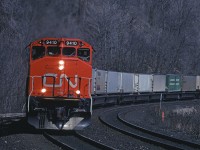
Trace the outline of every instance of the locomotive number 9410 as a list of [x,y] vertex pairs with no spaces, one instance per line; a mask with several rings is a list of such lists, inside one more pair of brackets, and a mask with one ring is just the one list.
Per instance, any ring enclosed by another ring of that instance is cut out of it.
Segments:
[[29,123],[36,128],[43,129],[62,129],[67,130],[80,129],[90,124],[90,119],[92,112],[91,88],[92,78],[92,52],[93,50],[91,45],[79,39],[59,38],[44,38],[32,42],[29,46],[30,52],[30,56],[28,84],[27,113],[28,124]]

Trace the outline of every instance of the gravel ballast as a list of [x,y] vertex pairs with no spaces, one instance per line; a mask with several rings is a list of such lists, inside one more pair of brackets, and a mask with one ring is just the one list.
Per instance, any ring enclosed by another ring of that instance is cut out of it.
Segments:
[[11,125],[4,126],[0,126],[0,149],[3,150],[42,150],[46,149],[51,150],[58,150],[61,148],[59,147],[58,147],[46,139],[43,135],[43,134],[36,130],[31,128],[23,121],[21,122],[15,123]]
[[108,109],[102,108],[104,109],[100,109],[94,110],[92,118],[92,124],[87,128],[81,131],[79,131],[79,133],[84,135],[85,136],[90,137],[90,138],[105,144],[110,146],[116,149],[125,150],[134,150],[132,149],[141,150],[148,150],[163,149],[161,148],[155,147],[155,146],[141,141],[133,138],[129,136],[123,134],[113,129],[112,129],[105,125],[100,122],[98,118],[100,114],[109,109],[112,109],[110,108],[106,108]]
[[181,101],[166,103],[163,102],[161,105],[159,103],[155,104],[147,104],[132,108],[134,109],[127,113],[126,114],[124,119],[133,124],[135,124],[150,130],[171,136],[176,138],[185,140],[193,142],[200,143],[200,117],[199,119],[200,111],[200,100],[195,100],[191,101]]
[[[125,119],[132,123],[152,130],[153,131],[158,132],[181,139],[194,141],[199,143],[199,125],[200,101],[195,100],[193,101],[181,101],[166,103],[163,102],[161,106],[159,103],[147,104],[135,105],[131,108],[133,109],[125,115]],[[88,127],[83,130],[77,132],[81,134],[94,140],[114,148],[122,150],[130,150],[134,149],[139,150],[146,150],[163,149],[150,144],[146,143],[131,137],[123,134],[101,123],[99,119],[99,115],[105,111],[110,109],[117,108],[123,108],[128,106],[121,106],[123,107],[116,106],[114,107],[94,109],[92,117],[92,124]],[[9,149],[18,150],[30,150],[40,150],[45,149],[54,150],[61,149],[49,141],[40,133],[36,130],[27,128],[28,127],[21,122],[13,125],[0,128],[0,149],[5,150]],[[126,113],[126,108],[122,110]]]

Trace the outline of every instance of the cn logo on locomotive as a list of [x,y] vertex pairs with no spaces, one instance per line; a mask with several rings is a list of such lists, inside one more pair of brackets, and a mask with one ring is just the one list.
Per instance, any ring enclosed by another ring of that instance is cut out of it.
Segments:
[[75,75],[74,79],[75,81],[75,83],[71,83],[73,82],[69,80],[67,75],[65,74],[61,74],[60,77],[59,84],[54,84],[56,85],[51,84],[47,84],[46,81],[47,81],[47,77],[55,77],[56,79],[57,75],[58,74],[50,73],[46,73],[48,74],[44,74],[43,83],[44,86],[47,87],[54,87],[52,86],[57,87],[62,87],[63,82],[63,78],[67,79],[65,80],[69,82],[69,84],[72,88],[76,88],[78,84],[78,75]]

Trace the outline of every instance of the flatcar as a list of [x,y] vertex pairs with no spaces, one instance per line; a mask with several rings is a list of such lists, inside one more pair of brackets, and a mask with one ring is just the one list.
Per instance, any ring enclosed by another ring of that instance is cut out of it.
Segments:
[[28,87],[27,110],[27,119],[28,123],[38,129],[51,129],[66,130],[81,129],[89,125],[91,117],[92,111],[91,82],[92,84],[92,55],[93,49],[91,45],[86,42],[79,39],[59,38],[43,38],[33,42],[29,44],[30,55],[29,72],[28,83]]

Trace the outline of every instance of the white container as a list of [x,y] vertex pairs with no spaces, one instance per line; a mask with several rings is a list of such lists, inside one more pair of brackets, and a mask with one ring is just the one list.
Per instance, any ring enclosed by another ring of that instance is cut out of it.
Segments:
[[141,92],[152,92],[153,88],[153,75],[139,74],[139,87],[138,91]]
[[121,82],[120,91],[124,93],[133,93],[134,91],[134,74],[130,73],[121,73]]
[[121,86],[120,88],[121,83],[121,79],[120,81],[121,77],[121,73],[117,72],[109,71],[107,73],[107,81],[106,79],[107,83],[107,92],[108,94],[112,93],[116,93],[120,92],[120,90]]
[[95,69],[92,69],[92,77],[91,90],[91,94],[94,94],[95,86],[95,84],[96,80],[95,82],[96,78],[96,73]]
[[134,77],[134,92],[139,92],[139,74],[135,74]]
[[196,89],[196,76],[183,76],[182,79],[182,91],[195,91]]
[[103,70],[95,70],[95,74],[93,80],[94,78],[94,83],[93,81],[94,87],[94,94],[102,94],[106,93],[105,85],[106,75],[107,72]]
[[200,90],[200,76],[196,76],[196,90]]
[[166,75],[153,75],[153,92],[164,92],[166,87]]

